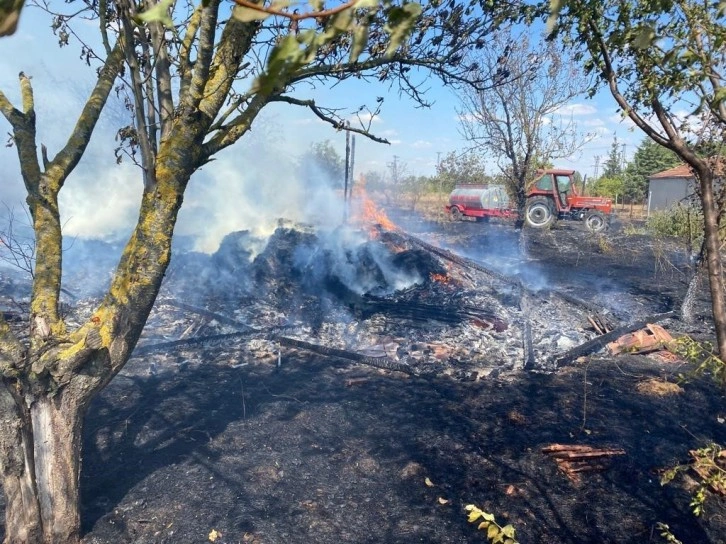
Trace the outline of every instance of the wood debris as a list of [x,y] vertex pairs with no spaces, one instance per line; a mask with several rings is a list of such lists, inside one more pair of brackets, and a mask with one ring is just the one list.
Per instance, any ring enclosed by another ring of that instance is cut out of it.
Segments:
[[587,316],[587,320],[595,332],[596,332],[600,335],[606,334],[610,332],[616,328],[616,326],[608,317],[603,315],[599,313],[596,313],[591,315]]
[[580,445],[573,445],[553,444],[542,448],[542,452],[547,454],[554,458],[560,470],[564,472],[571,481],[578,484],[581,480],[580,473],[587,472],[600,471],[608,468],[608,461],[612,456],[625,454],[625,450],[618,448],[594,448],[590,446]]
[[623,353],[645,354],[665,349],[673,341],[673,337],[662,327],[656,324],[648,323],[645,328],[636,331],[622,336],[607,345],[609,350],[612,355],[617,355]]

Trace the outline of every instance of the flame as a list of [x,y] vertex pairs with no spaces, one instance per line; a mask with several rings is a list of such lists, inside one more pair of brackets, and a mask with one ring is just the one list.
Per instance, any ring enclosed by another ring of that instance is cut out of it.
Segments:
[[450,283],[451,279],[449,276],[442,274],[435,273],[431,273],[430,275],[430,279],[435,282],[446,284]]
[[352,220],[361,223],[378,225],[385,230],[398,230],[398,227],[389,219],[384,210],[374,203],[367,193],[365,187],[365,179],[361,176],[353,191],[353,196],[354,206]]

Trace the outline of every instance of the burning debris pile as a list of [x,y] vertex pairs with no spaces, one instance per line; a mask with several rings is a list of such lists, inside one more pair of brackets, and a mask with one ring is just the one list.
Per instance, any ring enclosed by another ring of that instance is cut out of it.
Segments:
[[183,365],[189,349],[199,349],[199,345],[214,346],[212,358],[234,365],[246,364],[248,357],[280,365],[287,349],[295,348],[413,374],[438,374],[468,380],[525,368],[551,368],[554,358],[596,335],[588,329],[587,304],[552,292],[532,293],[519,282],[397,230],[341,228],[323,233],[302,225],[280,225],[261,250],[259,241],[247,232],[229,233],[214,255],[187,254],[177,257],[136,354],[159,359],[152,368],[162,368],[165,353],[173,347]]
[[[213,255],[191,252],[176,254],[156,305],[135,354],[149,361],[149,372],[168,370],[197,361],[238,365],[261,359],[280,365],[288,348],[300,349],[412,374],[450,375],[458,379],[469,380],[521,369],[549,370],[599,349],[626,332],[618,324],[618,318],[566,292],[534,288],[519,279],[421,240],[387,223],[369,227],[362,223],[324,231],[305,225],[282,222],[266,241],[245,230],[228,234]],[[98,303],[95,299],[72,300],[73,309],[69,321],[81,323]]]

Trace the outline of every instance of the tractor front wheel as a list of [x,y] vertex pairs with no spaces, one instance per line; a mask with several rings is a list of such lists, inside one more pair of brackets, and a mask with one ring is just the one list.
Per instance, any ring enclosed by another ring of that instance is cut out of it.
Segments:
[[594,233],[600,233],[606,231],[608,227],[608,223],[606,218],[604,214],[597,210],[590,210],[585,217],[585,224],[588,230]]
[[554,224],[556,217],[551,200],[545,197],[533,197],[528,200],[525,211],[525,216],[527,224],[531,227],[536,228],[546,228]]
[[461,211],[458,207],[454,206],[450,209],[450,216],[452,221],[461,221],[462,219],[462,215]]

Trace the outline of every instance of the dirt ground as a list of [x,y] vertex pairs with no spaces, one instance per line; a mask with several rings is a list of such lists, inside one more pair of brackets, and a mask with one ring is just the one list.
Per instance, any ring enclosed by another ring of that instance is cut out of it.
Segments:
[[[515,527],[522,543],[631,543],[664,542],[654,526],[665,522],[684,544],[726,543],[726,500],[709,497],[703,517],[697,518],[689,510],[688,477],[663,487],[659,482],[660,470],[688,459],[688,450],[713,442],[726,443],[725,394],[707,379],[682,383],[682,393],[662,397],[641,393],[638,386],[650,377],[675,379],[686,367],[635,355],[608,357],[601,353],[552,373],[521,372],[474,382],[414,377],[294,350],[286,350],[280,363],[240,360],[240,365],[215,364],[196,357],[149,374],[144,358],[135,358],[90,407],[86,427],[82,479],[83,523],[86,543],[235,543],[454,543],[487,542],[467,520],[465,505],[473,503]],[[615,231],[603,238],[589,237],[579,226],[565,225],[551,231],[531,233],[526,242],[527,265],[518,262],[517,237],[509,224],[431,223],[409,217],[402,227],[430,242],[480,260],[498,270],[520,276],[526,283],[551,285],[602,306],[623,317],[641,317],[679,306],[685,292],[685,255],[677,246]],[[625,449],[603,472],[585,473],[579,483],[572,482],[541,449],[553,442]],[[708,337],[707,299],[700,297],[698,325],[688,326],[674,320],[664,323],[669,330]]]

